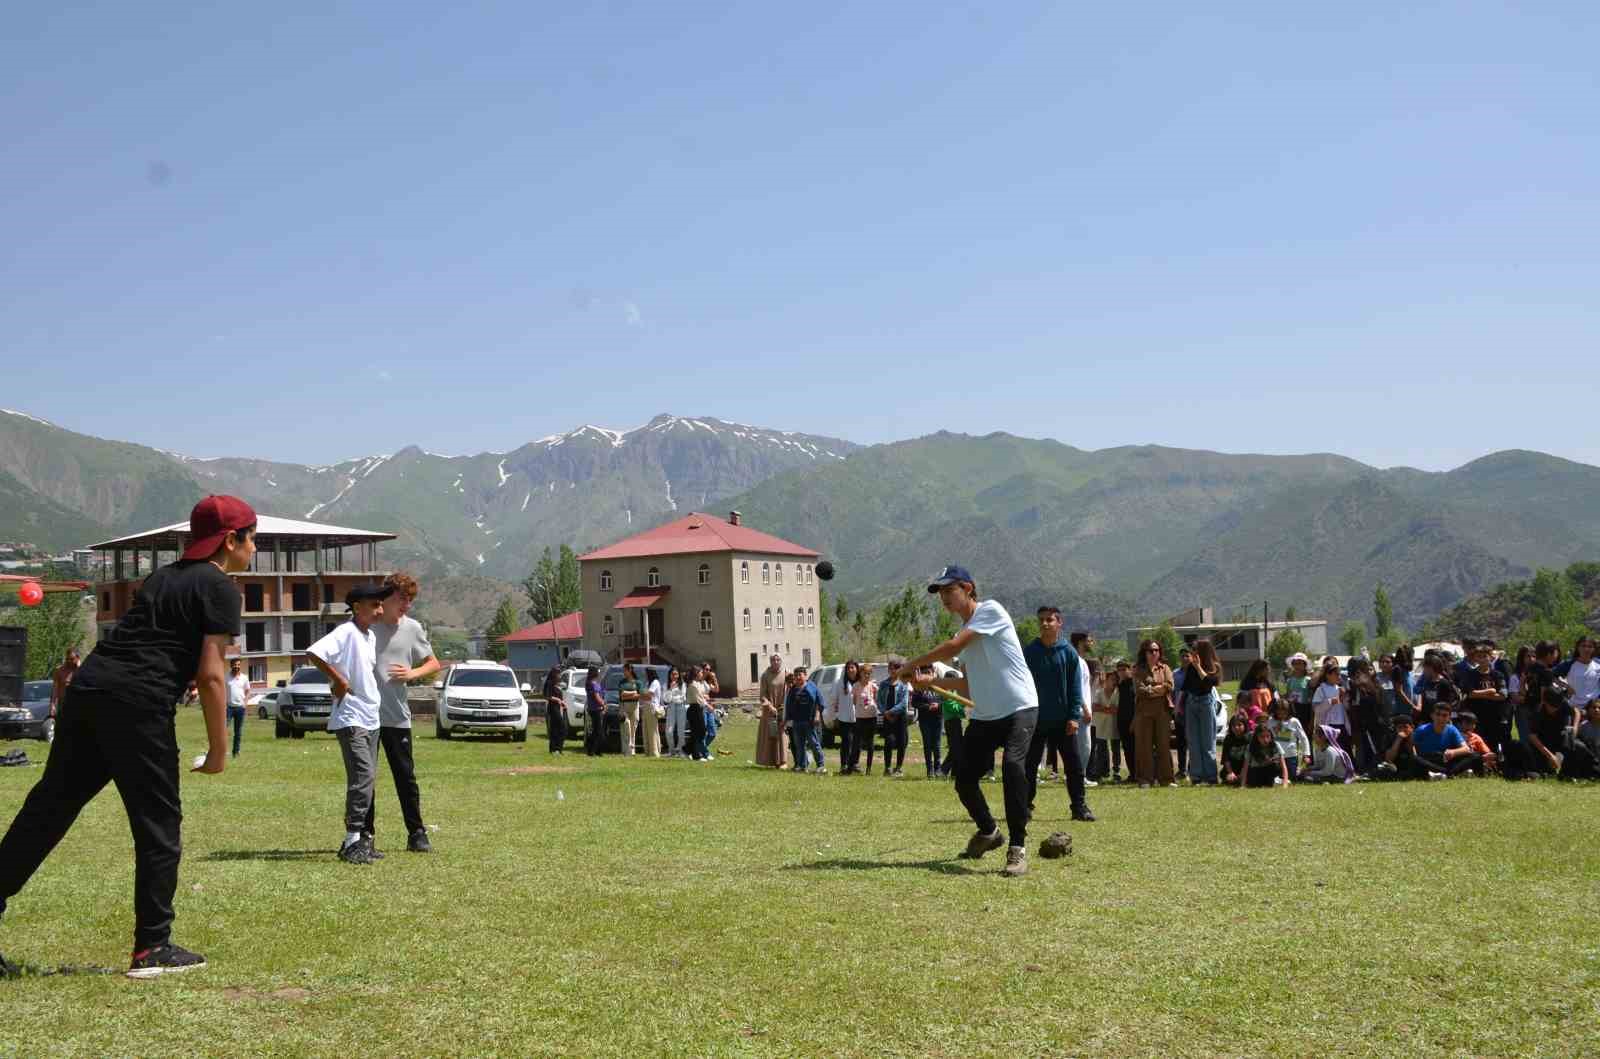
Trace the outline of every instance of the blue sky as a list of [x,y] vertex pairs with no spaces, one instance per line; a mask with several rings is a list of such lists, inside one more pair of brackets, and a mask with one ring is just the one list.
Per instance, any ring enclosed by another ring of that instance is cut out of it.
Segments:
[[1600,8],[1587,3],[1501,4],[722,4],[601,4],[31,5],[14,13],[0,50],[8,161],[0,175],[0,403],[88,432],[189,452],[319,462],[416,443],[440,452],[499,450],[588,421],[625,429],[662,410],[879,441],[945,429],[1055,437],[1083,448],[1146,442],[1237,451],[1335,451],[1384,466],[1450,467],[1497,448],[1528,447],[1600,464],[1600,426],[1591,365],[1600,333],[1600,109],[1596,109]]

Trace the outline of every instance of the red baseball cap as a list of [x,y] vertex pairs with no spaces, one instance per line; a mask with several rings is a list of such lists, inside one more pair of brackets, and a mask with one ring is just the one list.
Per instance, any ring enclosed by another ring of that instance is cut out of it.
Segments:
[[186,560],[204,559],[212,555],[223,542],[228,532],[244,530],[257,524],[257,515],[251,506],[239,498],[225,495],[213,495],[203,499],[193,507],[190,518],[190,543],[181,556]]

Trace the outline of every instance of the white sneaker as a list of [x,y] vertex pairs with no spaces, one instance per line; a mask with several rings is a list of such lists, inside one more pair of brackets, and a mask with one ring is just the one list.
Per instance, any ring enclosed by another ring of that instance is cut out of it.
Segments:
[[1427,774],[1430,781],[1446,779],[1446,775],[1443,772],[1431,771]]
[[1099,786],[1098,782],[1096,781],[1085,779],[1084,784],[1085,788],[1094,788]]
[[815,775],[827,775],[828,773],[827,769],[820,766],[813,770]]

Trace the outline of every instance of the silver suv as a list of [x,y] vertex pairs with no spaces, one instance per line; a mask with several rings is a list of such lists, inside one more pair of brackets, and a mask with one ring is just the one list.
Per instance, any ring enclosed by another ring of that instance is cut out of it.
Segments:
[[311,666],[304,666],[295,671],[287,686],[280,690],[277,696],[275,738],[303,738],[307,731],[326,731],[333,705],[332,689],[321,671]]

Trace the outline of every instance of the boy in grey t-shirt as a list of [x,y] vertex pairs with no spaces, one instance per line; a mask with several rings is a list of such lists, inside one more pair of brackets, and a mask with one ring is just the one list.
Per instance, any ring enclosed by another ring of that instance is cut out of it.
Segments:
[[[397,571],[385,578],[385,586],[394,588],[382,619],[374,624],[380,703],[379,739],[390,768],[408,835],[407,850],[414,852],[432,852],[420,809],[420,789],[415,776],[412,741],[412,724],[407,695],[409,682],[432,676],[442,667],[432,650],[426,628],[407,614],[420,589],[414,576]],[[375,823],[375,800],[367,815],[364,836],[373,843]]]

